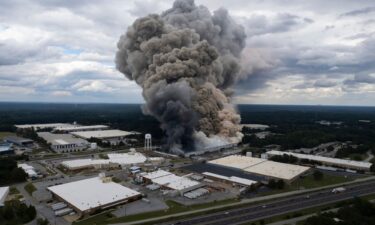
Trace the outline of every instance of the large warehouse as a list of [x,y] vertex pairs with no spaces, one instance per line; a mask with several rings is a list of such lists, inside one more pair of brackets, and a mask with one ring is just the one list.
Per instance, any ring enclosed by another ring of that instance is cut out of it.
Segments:
[[141,198],[141,193],[133,190],[111,181],[104,177],[96,177],[88,179],[73,182],[49,187],[47,189],[52,192],[53,196],[57,199],[66,203],[70,207],[77,211],[80,214],[89,214],[94,212],[100,209],[104,209],[112,207],[117,205],[126,203],[131,202],[137,200]]
[[55,151],[60,153],[81,151],[87,149],[89,146],[89,142],[83,139],[74,137],[70,134],[56,134],[48,132],[37,132],[38,136],[42,138],[49,144],[50,144],[51,149]]
[[58,127],[53,130],[53,132],[60,133],[81,132],[82,131],[97,131],[109,129],[109,126],[103,125],[92,125],[88,126],[76,125],[77,126],[69,127]]
[[92,158],[84,159],[79,159],[63,161],[61,164],[62,165],[66,168],[70,170],[78,170],[92,168],[105,168],[112,167],[136,165],[146,162],[147,158],[147,157],[140,153],[136,152],[130,152],[128,153],[118,153],[108,154],[108,159],[90,159]]
[[16,125],[14,126],[18,129],[34,129],[36,131],[43,129],[52,129],[68,127],[73,127],[76,125],[65,123],[48,123],[46,124],[32,124]]
[[276,162],[264,159],[245,156],[235,155],[229,156],[213,160],[208,162],[210,164],[237,169],[243,171],[247,173],[256,175],[262,177],[262,180],[267,181],[271,179],[281,179],[288,183],[289,183],[308,171],[310,168],[308,167]]
[[99,131],[90,131],[74,132],[70,133],[77,137],[82,138],[87,140],[92,138],[99,139],[104,142],[109,143],[112,145],[117,145],[121,142],[125,143],[126,141],[126,137],[130,135],[137,134],[136,132],[130,132],[119,130],[103,130]]
[[280,156],[285,154],[290,155],[291,155],[297,158],[302,159],[310,160],[319,162],[327,166],[332,166],[342,168],[357,170],[366,171],[370,171],[372,164],[373,163],[359,161],[347,160],[343,159],[326,157],[315,155],[304,154],[287,152],[273,150],[267,152],[268,157],[276,156],[276,155]]

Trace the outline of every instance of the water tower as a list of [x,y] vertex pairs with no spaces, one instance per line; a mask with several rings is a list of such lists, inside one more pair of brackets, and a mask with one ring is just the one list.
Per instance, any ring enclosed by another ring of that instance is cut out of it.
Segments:
[[152,150],[152,138],[151,134],[145,134],[145,147],[144,145],[145,150]]

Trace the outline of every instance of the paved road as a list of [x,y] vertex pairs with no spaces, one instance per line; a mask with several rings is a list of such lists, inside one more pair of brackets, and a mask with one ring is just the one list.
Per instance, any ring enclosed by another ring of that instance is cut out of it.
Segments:
[[370,181],[362,184],[358,184],[348,185],[345,192],[337,194],[333,194],[330,189],[316,192],[306,195],[306,194],[275,201],[265,204],[261,204],[245,207],[224,212],[214,213],[207,215],[196,217],[191,219],[162,223],[164,225],[178,224],[181,225],[195,225],[199,224],[203,225],[238,225],[247,222],[251,222],[257,220],[291,212],[306,208],[322,205],[352,198],[354,196],[360,196],[372,193],[375,193],[375,181]]

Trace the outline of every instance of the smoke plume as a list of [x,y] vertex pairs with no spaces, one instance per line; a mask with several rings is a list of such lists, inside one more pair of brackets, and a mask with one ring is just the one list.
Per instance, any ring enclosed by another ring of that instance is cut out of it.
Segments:
[[172,8],[159,15],[154,14],[137,19],[120,38],[116,58],[117,69],[124,74],[128,79],[133,80],[143,89],[143,96],[146,102],[143,108],[143,113],[154,116],[161,124],[161,128],[166,132],[166,143],[169,150],[174,151],[182,150],[187,151],[202,147],[239,142],[242,138],[240,123],[240,117],[231,101],[232,87],[238,78],[241,69],[240,62],[241,51],[245,46],[246,35],[242,26],[236,24],[225,9],[218,9],[211,14],[205,6],[196,6],[193,0],[176,0]]

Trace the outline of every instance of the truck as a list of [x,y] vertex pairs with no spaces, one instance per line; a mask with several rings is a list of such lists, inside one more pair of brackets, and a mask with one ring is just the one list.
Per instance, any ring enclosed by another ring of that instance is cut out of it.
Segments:
[[332,193],[336,194],[341,193],[347,190],[345,189],[347,188],[341,187],[336,187],[338,188],[334,188],[332,191]]

